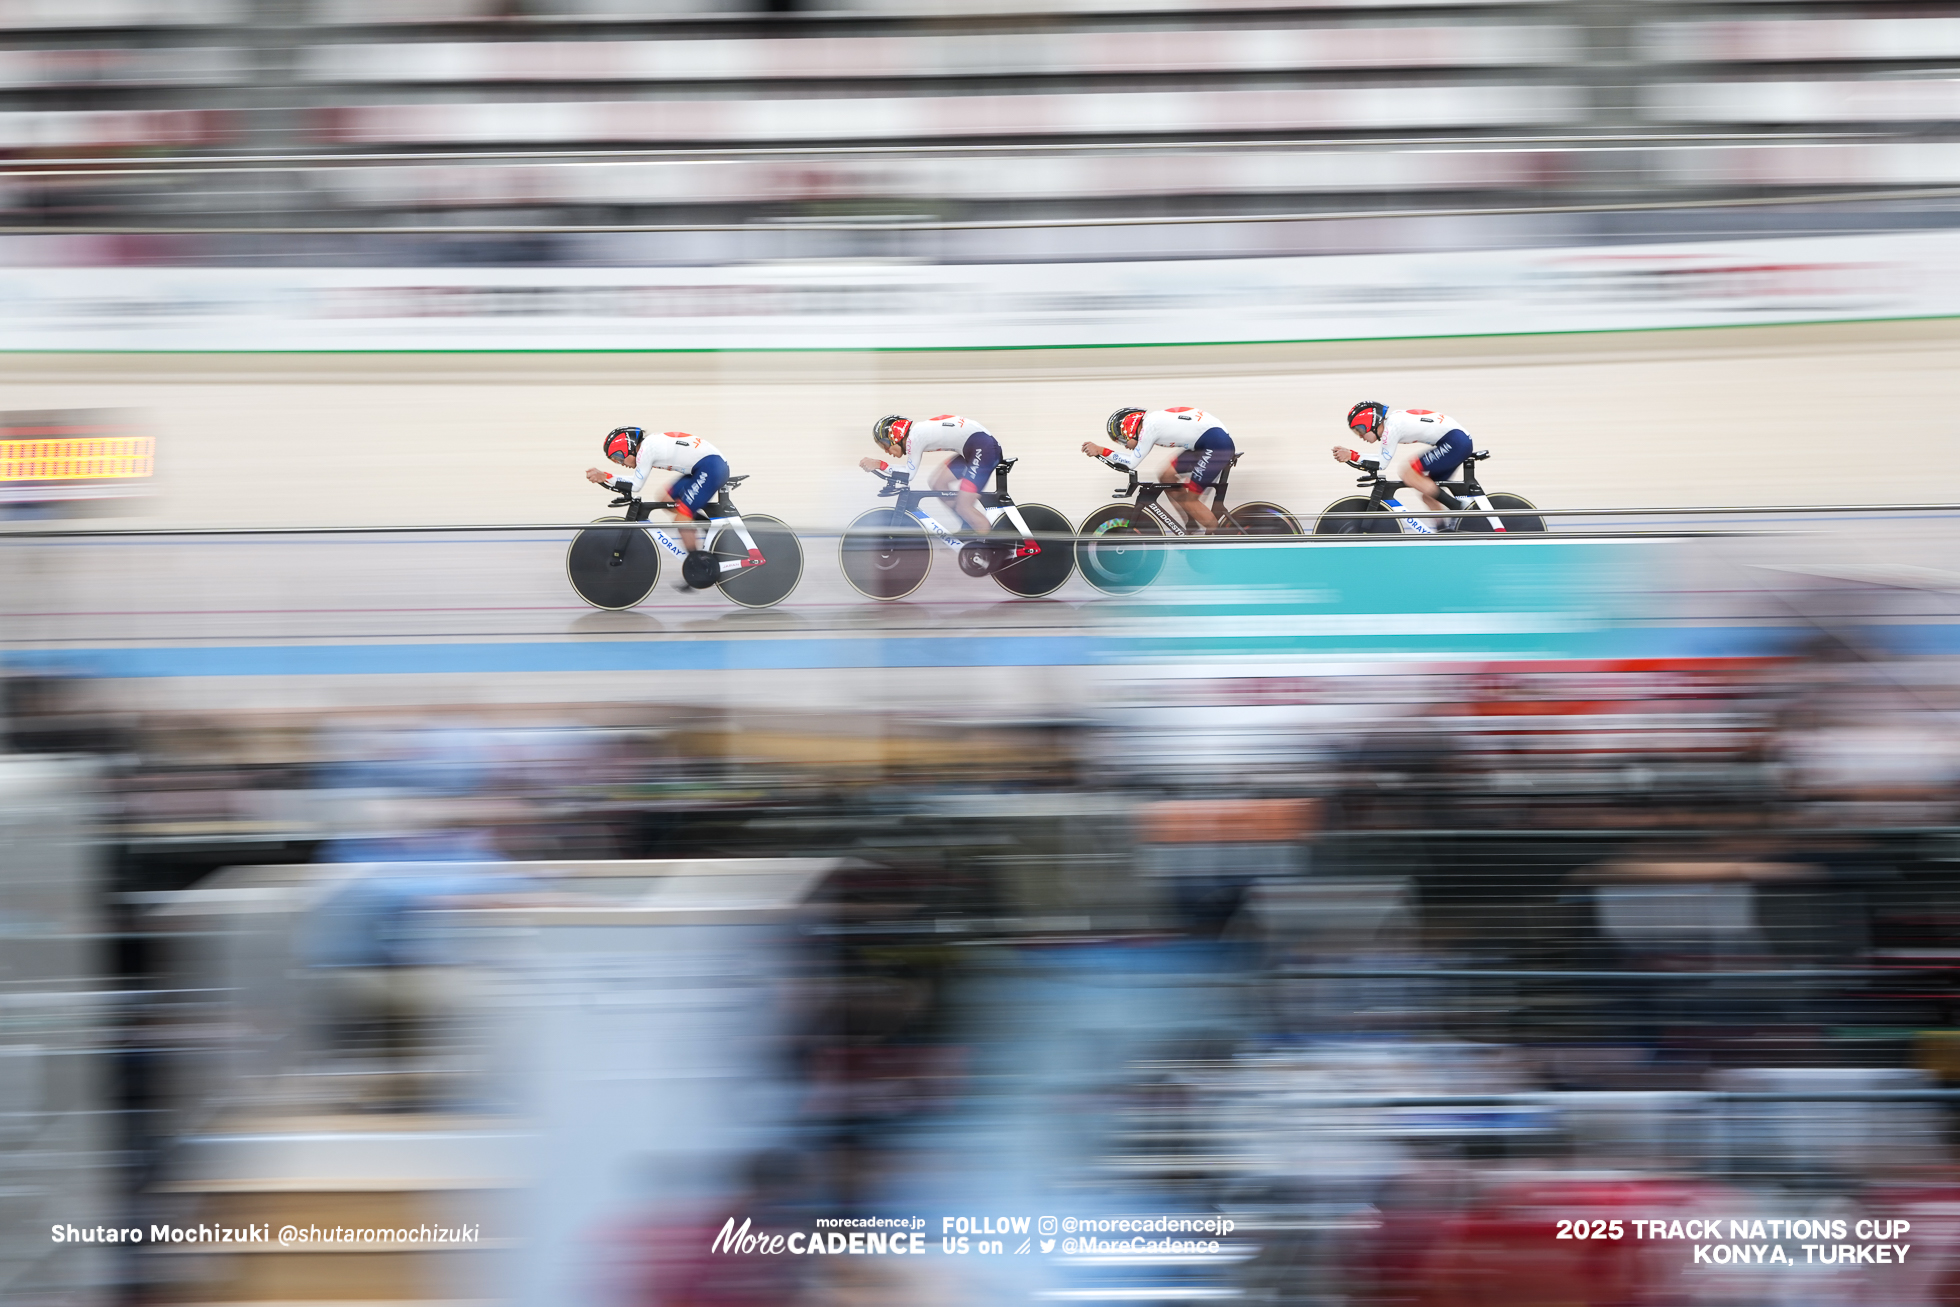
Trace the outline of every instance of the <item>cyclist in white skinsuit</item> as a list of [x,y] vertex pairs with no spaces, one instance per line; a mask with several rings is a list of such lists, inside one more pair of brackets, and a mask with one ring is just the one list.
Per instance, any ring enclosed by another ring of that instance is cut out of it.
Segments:
[[[933,490],[945,493],[957,489],[954,506],[960,517],[983,538],[992,529],[978,496],[1001,459],[999,441],[976,421],[949,413],[917,420],[891,414],[874,423],[873,442],[886,454],[903,461],[901,469],[909,480],[918,472],[922,454],[949,451],[955,456],[934,470],[929,482]],[[893,464],[869,457],[860,460],[860,467],[871,472],[888,472]]]
[[1137,468],[1153,447],[1160,445],[1180,450],[1159,476],[1159,481],[1174,486],[1168,496],[1198,527],[1207,532],[1217,529],[1217,519],[1200,497],[1202,490],[1213,483],[1231,464],[1235,447],[1228,433],[1216,416],[1195,408],[1177,407],[1151,411],[1132,408],[1118,409],[1105,424],[1110,439],[1125,447],[1120,451],[1086,441],[1081,448],[1085,454],[1127,469]]
[[[631,470],[630,475],[620,476],[589,467],[585,474],[587,481],[630,492],[637,499],[652,472],[659,470],[680,473],[669,488],[677,519],[684,523],[705,516],[707,505],[730,476],[727,461],[713,444],[684,432],[667,432],[651,435],[636,427],[621,427],[609,433],[602,448],[610,460]],[[698,549],[697,530],[684,524],[679,531],[684,547],[692,553]]]
[[[1377,461],[1381,476],[1388,476],[1400,445],[1421,447],[1423,451],[1411,461],[1399,478],[1419,495],[1430,511],[1446,511],[1438,495],[1437,482],[1453,474],[1473,451],[1472,440],[1453,418],[1434,410],[1391,410],[1379,402],[1363,401],[1349,410],[1349,428],[1365,442],[1380,442],[1381,450],[1364,458],[1357,451],[1336,445],[1332,451],[1337,460],[1352,468]],[[1454,530],[1458,519],[1445,519],[1440,529]]]

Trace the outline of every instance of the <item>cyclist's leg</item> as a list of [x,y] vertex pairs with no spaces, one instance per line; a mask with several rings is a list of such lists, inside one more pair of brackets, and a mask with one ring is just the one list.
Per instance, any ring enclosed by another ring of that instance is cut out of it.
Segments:
[[707,506],[728,478],[730,472],[725,460],[720,455],[711,455],[700,460],[690,472],[679,477],[670,488],[670,496],[674,503],[676,519],[682,524],[679,531],[683,545],[690,553],[699,549],[697,529],[684,524],[705,517]]
[[1426,507],[1433,511],[1445,511],[1445,506],[1438,496],[1437,483],[1454,473],[1472,451],[1473,445],[1467,434],[1459,428],[1453,428],[1425,453],[1412,460],[1402,479],[1420,495]]
[[984,536],[988,530],[985,515],[979,508],[977,494],[970,493],[961,488],[963,467],[959,458],[955,457],[935,470],[929,477],[929,483],[933,489],[942,493],[954,492],[952,503],[956,514],[967,529],[977,536]]
[[1230,464],[1234,446],[1229,436],[1222,429],[1214,428],[1202,434],[1190,449],[1179,453],[1161,479],[1178,487],[1169,492],[1171,499],[1190,519],[1207,532],[1217,530],[1218,520],[1202,499],[1202,491],[1218,479]]
[[978,497],[1000,460],[1000,450],[997,440],[990,433],[976,432],[968,438],[959,454],[947,462],[935,476],[933,485],[943,491],[959,488],[954,503],[959,516],[983,537],[991,531],[991,525]]

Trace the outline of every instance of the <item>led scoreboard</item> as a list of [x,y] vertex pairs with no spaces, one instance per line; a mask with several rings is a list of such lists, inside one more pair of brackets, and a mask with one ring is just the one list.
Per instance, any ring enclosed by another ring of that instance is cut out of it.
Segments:
[[155,437],[132,434],[116,415],[94,412],[0,412],[0,500],[13,502],[114,497],[144,492],[155,471]]

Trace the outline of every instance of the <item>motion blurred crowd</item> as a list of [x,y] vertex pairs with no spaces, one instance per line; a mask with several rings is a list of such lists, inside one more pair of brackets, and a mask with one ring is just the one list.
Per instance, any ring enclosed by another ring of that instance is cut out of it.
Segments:
[[[1079,1266],[1070,1284],[1114,1292],[1158,1281],[1241,1290],[1264,1302],[1756,1302],[1763,1272],[1711,1274],[1668,1245],[1554,1243],[1548,1216],[1804,1216],[1874,1209],[1913,1219],[1915,1260],[1902,1269],[1832,1269],[1810,1301],[1942,1302],[1960,1242],[1944,1085],[1959,1072],[1960,827],[1952,668],[1821,643],[1800,657],[1655,664],[1416,666],[1399,675],[1223,678],[1142,691],[1221,723],[1204,766],[1157,764],[1127,712],[996,725],[570,708],[183,717],[95,712],[77,683],[10,681],[7,743],[15,753],[91,757],[100,812],[89,830],[108,938],[96,986],[115,993],[109,1099],[121,1112],[115,1204],[132,1215],[156,1210],[180,1139],[227,1115],[521,1114],[520,1095],[485,1050],[500,994],[467,944],[471,911],[598,902],[578,877],[616,859],[695,869],[721,860],[828,859],[775,907],[789,926],[770,943],[781,1019],[756,1030],[787,1093],[769,1128],[727,1146],[686,1186],[647,1180],[638,1208],[586,1236],[607,1246],[598,1296],[633,1303],[873,1301],[897,1272],[704,1258],[695,1236],[735,1211],[792,1222],[809,1214],[961,1209],[975,1197],[1071,1210],[1225,1212],[1240,1223],[1234,1254],[1178,1266]],[[312,884],[298,928],[198,916],[213,893]],[[287,1000],[234,992],[213,956],[271,949],[267,973],[300,977]],[[702,1050],[678,1035],[651,1073],[679,1075]]]

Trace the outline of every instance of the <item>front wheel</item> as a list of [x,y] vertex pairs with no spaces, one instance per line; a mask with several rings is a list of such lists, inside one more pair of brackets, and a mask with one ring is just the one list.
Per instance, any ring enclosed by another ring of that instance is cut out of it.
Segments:
[[627,523],[624,518],[600,519],[621,524],[598,526],[579,531],[568,548],[566,570],[572,587],[585,602],[597,608],[616,611],[632,608],[646,598],[658,581],[660,566],[659,552],[645,527]]
[[[1544,519],[1532,512],[1536,506],[1520,496],[1494,493],[1486,496],[1490,505],[1497,513],[1506,533],[1541,533],[1545,531]],[[1459,532],[1492,534],[1494,530],[1490,517],[1484,514],[1459,519]],[[1524,515],[1517,515],[1517,510],[1525,510]]]
[[[786,524],[768,515],[744,516],[743,524],[764,561],[758,565],[723,574],[717,585],[723,594],[737,604],[751,608],[767,608],[780,602],[796,588],[803,571],[803,552],[799,540]],[[711,552],[717,566],[726,560],[742,560],[749,556],[740,532],[725,528],[715,539]]]
[[[1313,530],[1314,535],[1344,535],[1399,534],[1399,526],[1386,511],[1375,511],[1369,498],[1354,496],[1338,500],[1328,506],[1316,521]],[[1371,513],[1367,518],[1335,516],[1353,513]]]
[[1075,548],[1076,561],[1086,581],[1106,594],[1127,595],[1148,586],[1163,569],[1165,554],[1162,548],[1143,537],[1162,537],[1156,524],[1129,504],[1110,504],[1090,515],[1081,526]]
[[907,516],[891,508],[876,508],[863,513],[848,526],[840,542],[840,559],[846,580],[864,596],[881,601],[898,600],[916,591],[925,579],[931,564],[930,543]]
[[[1066,583],[1075,566],[1072,526],[1068,519],[1053,508],[1038,504],[1016,505],[1021,518],[1041,549],[1038,555],[1002,563],[993,573],[995,581],[1009,592],[1020,597],[1039,598],[1052,593]],[[1004,542],[998,548],[1010,551],[1022,541]],[[1011,520],[1003,516],[1002,523],[1011,527]]]

